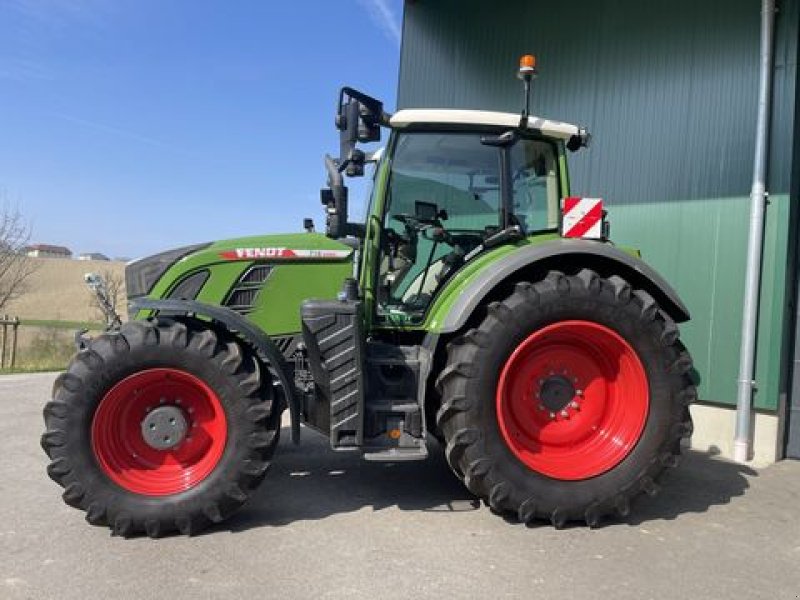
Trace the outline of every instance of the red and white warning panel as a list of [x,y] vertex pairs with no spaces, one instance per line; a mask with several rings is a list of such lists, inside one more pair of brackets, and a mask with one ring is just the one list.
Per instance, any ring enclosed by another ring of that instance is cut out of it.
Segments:
[[604,237],[603,219],[604,215],[602,198],[565,197],[562,202],[562,236],[569,238],[600,239]]

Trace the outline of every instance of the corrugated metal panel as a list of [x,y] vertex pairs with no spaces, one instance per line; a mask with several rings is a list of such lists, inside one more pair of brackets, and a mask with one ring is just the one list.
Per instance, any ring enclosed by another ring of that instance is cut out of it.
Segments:
[[770,188],[773,193],[789,191],[793,154],[794,121],[796,108],[798,55],[798,48],[800,33],[800,2],[796,0],[778,0],[779,10],[776,22],[776,41],[774,49],[773,100],[769,173]]
[[[571,165],[575,192],[605,195],[619,204],[657,199],[736,196],[749,193],[756,114],[760,4],[753,0],[642,2],[638,0],[581,0],[557,5],[531,0],[490,3],[474,0],[420,0],[407,5],[398,102],[399,107],[458,107],[518,111],[521,107],[521,87],[513,74],[520,53],[536,52],[542,73],[534,85],[535,113],[588,126],[596,138],[592,151],[577,154]],[[776,81],[793,85],[794,76],[786,70],[794,40],[784,37],[776,64]],[[788,169],[776,161],[773,192],[788,192]],[[784,121],[794,104],[779,96],[775,122]],[[774,152],[776,156],[790,156],[791,152]]]
[[[642,248],[645,257],[677,287],[695,317],[683,334],[696,359],[704,400],[735,403],[749,192],[752,174],[757,92],[760,3],[756,0],[680,0],[656,3],[633,0],[577,0],[556,5],[537,0],[506,0],[500,4],[471,0],[417,0],[406,5],[398,107],[453,107],[519,111],[522,100],[521,84],[513,77],[519,55],[529,52],[538,54],[541,74],[534,86],[534,113],[588,126],[594,135],[593,148],[571,156],[573,193],[605,196],[610,207],[614,240]],[[778,18],[770,178],[771,202],[768,208],[758,350],[756,407],[777,409],[785,344],[789,195],[797,72],[798,0],[783,0]]]
[[[612,238],[645,250],[645,259],[670,281],[689,308],[693,317],[690,324],[682,328],[683,340],[692,352],[700,380],[700,396],[703,400],[725,403],[735,403],[740,340],[741,302],[744,286],[744,265],[746,249],[742,234],[747,231],[749,215],[749,197],[692,200],[664,203],[619,205],[612,212]],[[763,289],[775,292],[764,294],[760,308],[755,407],[771,410],[777,409],[780,384],[779,372],[782,359],[783,321],[784,299],[781,292],[786,289],[785,254],[789,195],[772,196],[766,219]],[[660,249],[653,253],[647,249]]]

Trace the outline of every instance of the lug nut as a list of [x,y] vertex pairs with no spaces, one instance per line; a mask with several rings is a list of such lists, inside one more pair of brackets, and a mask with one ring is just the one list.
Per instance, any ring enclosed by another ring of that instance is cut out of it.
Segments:
[[545,406],[543,404],[539,404],[539,406],[538,407],[540,411],[544,411],[545,410]]
[[577,394],[575,395],[582,397],[584,394],[583,390],[578,389],[575,393]]
[[563,418],[569,418],[569,414],[566,410],[562,410],[561,413],[560,413]]
[[573,401],[570,403],[570,407],[576,410],[579,410],[579,404],[575,401]]
[[555,419],[556,416],[554,412],[550,412],[549,414],[549,418],[552,420]]

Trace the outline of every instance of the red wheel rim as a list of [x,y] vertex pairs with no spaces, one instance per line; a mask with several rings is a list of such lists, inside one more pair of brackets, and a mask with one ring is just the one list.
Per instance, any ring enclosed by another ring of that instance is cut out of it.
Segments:
[[509,357],[500,374],[496,397],[497,417],[500,431],[508,447],[519,460],[529,468],[552,478],[564,480],[581,480],[599,475],[618,465],[632,450],[641,436],[649,411],[649,389],[645,369],[633,348],[615,331],[594,322],[574,320],[560,322],[540,329],[524,340]]
[[[133,493],[151,496],[162,496],[183,492],[197,485],[213,471],[222,456],[227,438],[227,422],[220,399],[202,380],[184,371],[168,368],[155,368],[138,372],[125,378],[108,391],[102,399],[95,413],[91,426],[93,452],[104,473],[119,486]],[[180,410],[186,421],[186,433],[179,445],[166,449],[157,449],[148,444],[142,432],[142,424],[149,412],[163,406],[173,406]]]

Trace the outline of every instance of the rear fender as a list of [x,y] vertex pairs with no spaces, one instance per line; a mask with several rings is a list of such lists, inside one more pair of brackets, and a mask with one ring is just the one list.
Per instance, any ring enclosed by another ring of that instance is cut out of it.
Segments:
[[219,323],[250,346],[264,365],[279,382],[290,413],[291,423],[292,441],[298,444],[300,432],[300,407],[294,393],[294,388],[288,365],[283,355],[269,336],[252,323],[234,311],[225,307],[210,305],[194,301],[171,299],[136,298],[130,304],[130,315],[140,310],[147,310],[171,316],[182,315],[190,317],[205,317]]
[[603,276],[618,275],[628,281],[633,286],[647,291],[674,321],[681,323],[690,320],[689,311],[671,286],[653,269],[641,260],[611,245],[594,241],[557,239],[540,244],[523,246],[492,263],[471,280],[460,294],[441,321],[442,325],[437,333],[444,334],[457,332],[465,326],[478,307],[487,301],[497,299],[497,291],[504,288],[503,283],[535,279],[544,276],[548,270],[576,270],[582,268],[593,269]]

